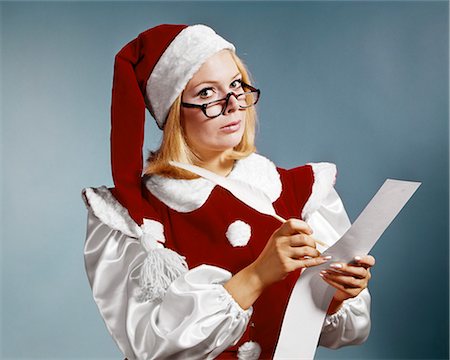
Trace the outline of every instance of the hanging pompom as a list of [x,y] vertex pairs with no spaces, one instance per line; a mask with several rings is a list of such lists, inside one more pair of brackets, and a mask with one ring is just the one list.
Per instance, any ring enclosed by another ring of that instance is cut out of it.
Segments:
[[160,299],[164,296],[168,288],[172,282],[188,270],[187,264],[184,257],[169,249],[165,248],[158,248],[149,251],[146,258],[141,266],[139,278],[140,291],[137,296],[138,300],[142,302]]
[[163,225],[157,221],[145,219],[142,226],[143,234],[140,239],[142,245],[147,252],[147,255],[144,261],[135,271],[140,269],[140,273],[138,277],[131,277],[134,279],[139,279],[139,292],[137,296],[138,301],[144,302],[157,300],[163,297],[171,283],[180,276],[187,272],[188,268],[185,258],[180,255],[171,249],[165,248],[161,242],[165,241],[163,230]]

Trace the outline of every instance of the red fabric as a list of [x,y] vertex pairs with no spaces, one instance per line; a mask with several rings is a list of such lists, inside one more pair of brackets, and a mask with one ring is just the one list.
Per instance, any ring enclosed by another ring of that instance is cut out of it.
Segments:
[[[144,213],[144,217],[154,218],[154,208],[158,214],[158,221],[163,222],[166,241],[166,246],[185,256],[190,269],[204,263],[224,268],[234,274],[254,261],[263,249],[273,232],[281,225],[279,221],[267,215],[262,214],[242,203],[222,187],[216,186],[203,206],[193,211],[186,213],[180,213],[168,207],[147,191],[146,198],[146,205],[149,211]],[[274,284],[265,290],[253,306],[254,310],[249,327],[237,345],[222,354],[219,358],[224,359],[236,358],[236,349],[245,342],[251,340],[258,342],[262,348],[261,359],[268,359],[272,357],[278,337],[290,293],[299,275],[299,271],[291,274],[284,280]],[[300,218],[303,207],[310,196],[314,179],[311,167],[307,165],[290,170],[278,169],[282,184],[282,192],[279,198],[273,203],[278,214],[285,218]],[[242,247],[233,247],[225,235],[229,225],[238,219],[251,226],[251,237],[247,245]]]
[[168,25],[164,24],[148,30],[142,33],[135,39],[129,43],[116,55],[114,69],[111,112],[111,155],[112,173],[115,187],[112,193],[122,205],[128,209],[130,215],[140,226],[143,222],[142,207],[141,178],[143,167],[143,157],[142,153],[144,138],[145,106],[145,89],[147,80],[160,57],[171,42],[187,25]]

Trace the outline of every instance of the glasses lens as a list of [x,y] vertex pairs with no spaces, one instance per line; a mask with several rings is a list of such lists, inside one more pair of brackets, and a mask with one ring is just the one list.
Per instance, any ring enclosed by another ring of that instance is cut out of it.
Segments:
[[253,106],[258,101],[259,93],[255,91],[251,91],[249,92],[245,92],[237,96],[238,101],[241,108],[247,108]]
[[223,99],[211,103],[206,106],[206,116],[211,117],[215,117],[220,115],[221,114],[226,103],[226,101],[227,100]]
[[[235,96],[239,104],[240,108],[247,108],[252,106],[258,102],[259,96],[259,91],[246,91],[246,92],[236,95]],[[215,101],[208,104],[205,108],[206,116],[212,118],[221,115],[227,102],[226,99],[231,97],[229,95],[227,98]]]

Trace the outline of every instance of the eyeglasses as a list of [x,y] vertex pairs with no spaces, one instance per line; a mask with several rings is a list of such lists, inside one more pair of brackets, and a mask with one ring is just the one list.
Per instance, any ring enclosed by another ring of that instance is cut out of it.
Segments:
[[200,108],[203,112],[208,118],[214,118],[224,114],[227,107],[228,107],[229,99],[233,96],[238,100],[239,108],[243,109],[248,108],[254,105],[258,102],[260,95],[260,90],[253,87],[241,81],[241,85],[244,92],[237,94],[233,92],[228,93],[225,98],[207,103],[199,105],[200,104],[193,104],[182,102],[181,105],[188,108]]

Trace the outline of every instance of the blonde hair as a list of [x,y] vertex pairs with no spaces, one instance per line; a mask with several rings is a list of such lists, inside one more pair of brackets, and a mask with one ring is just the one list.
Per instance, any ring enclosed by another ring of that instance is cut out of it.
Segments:
[[[169,161],[175,161],[202,166],[202,161],[192,150],[187,143],[181,121],[181,93],[171,106],[163,131],[163,135],[161,144],[158,150],[149,152],[146,167],[144,173],[147,176],[154,174],[172,178],[183,179],[192,179],[200,177],[190,172],[169,165]],[[241,140],[226,157],[229,159],[238,160],[246,157],[256,151],[255,143],[255,138],[257,123],[257,119],[255,107],[248,107],[246,111],[245,129]],[[233,51],[229,51],[242,76],[243,83],[251,84],[251,79],[249,73],[241,59],[233,52]]]

